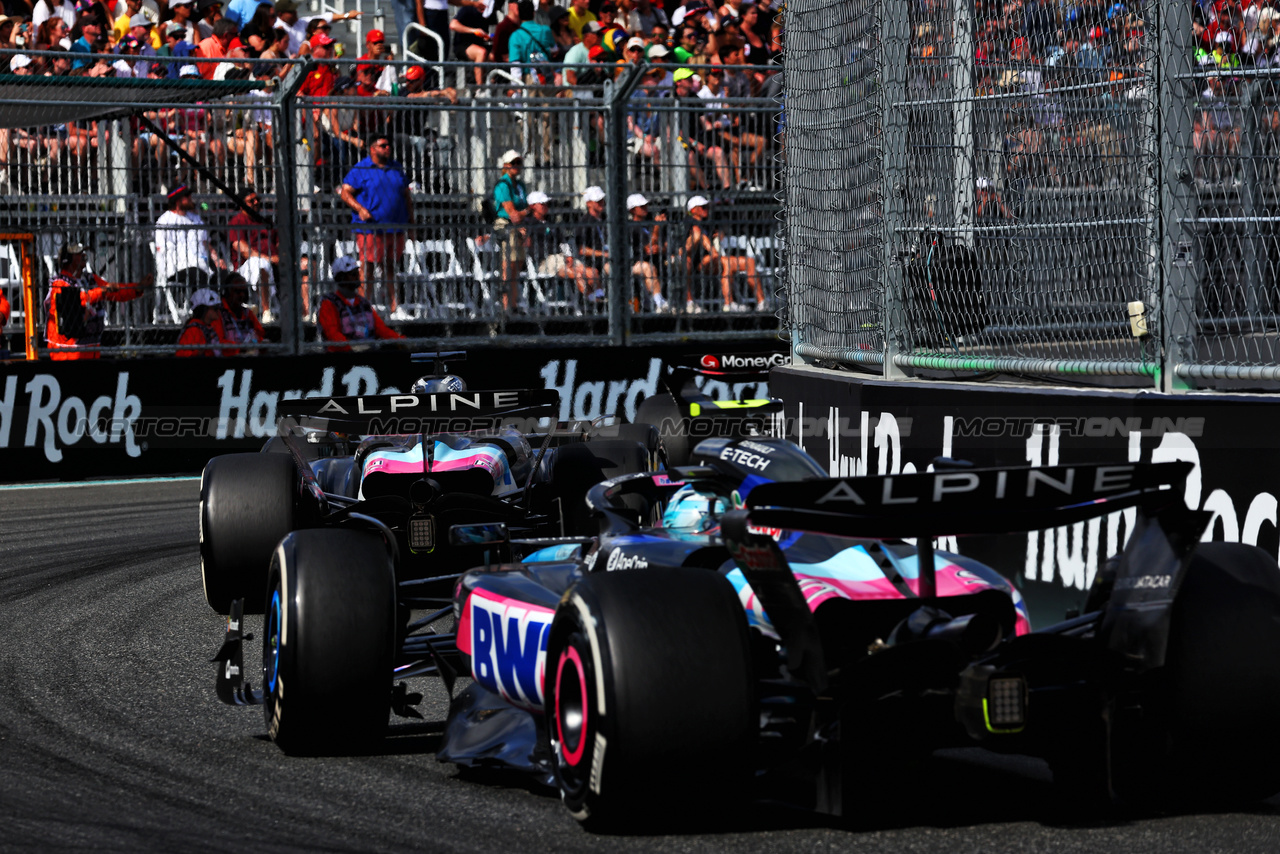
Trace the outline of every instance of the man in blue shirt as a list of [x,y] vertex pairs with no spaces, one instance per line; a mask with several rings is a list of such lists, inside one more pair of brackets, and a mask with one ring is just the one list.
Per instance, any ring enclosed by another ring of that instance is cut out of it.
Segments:
[[[72,43],[71,51],[75,53],[86,54],[105,52],[106,46],[102,24],[98,16],[92,12],[80,15],[79,21],[82,34],[80,38]],[[73,60],[72,69],[89,66],[91,60],[78,58]]]
[[392,157],[391,138],[385,134],[375,134],[369,140],[367,157],[357,163],[344,178],[340,194],[343,201],[352,211],[353,230],[362,261],[361,274],[361,291],[374,280],[374,267],[380,265],[388,298],[387,303],[393,320],[408,319],[408,315],[398,308],[395,286],[397,259],[403,254],[405,239],[404,225],[413,223],[413,200],[403,166]]
[[494,223],[494,234],[500,254],[502,278],[506,286],[503,295],[504,311],[520,309],[519,290],[519,272],[526,264],[527,229],[523,224],[528,206],[526,186],[520,179],[523,164],[521,154],[514,150],[509,150],[501,156],[499,163],[503,173],[493,191],[494,201],[497,217]]

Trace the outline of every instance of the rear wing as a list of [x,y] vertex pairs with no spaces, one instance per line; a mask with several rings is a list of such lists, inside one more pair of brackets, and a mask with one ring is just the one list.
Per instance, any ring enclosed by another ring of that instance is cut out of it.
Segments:
[[[397,394],[322,398],[282,401],[279,410],[284,419],[295,419],[299,424],[339,432],[379,435],[460,432],[498,427],[514,418],[555,419],[559,410],[559,395],[555,390],[502,390]],[[282,431],[287,427],[287,421],[281,421]]]
[[771,369],[789,364],[791,358],[785,353],[740,353],[707,352],[699,354],[690,354],[670,359],[665,366],[664,383],[682,409],[694,417],[703,416],[740,417],[744,415],[756,415],[781,411],[781,402],[774,399],[766,399],[739,401],[714,401],[702,394],[686,395],[685,388],[689,381],[699,375],[729,382],[740,382],[766,379]]
[[1067,525],[1141,504],[1150,516],[1164,507],[1182,503],[1185,480],[1194,467],[1188,462],[1093,464],[1032,468],[1026,467],[951,469],[906,474],[825,479],[761,484],[750,491],[746,505],[753,525],[827,533],[842,536],[883,539],[1013,533]]
[[933,536],[1013,533],[1071,524],[1137,506],[1140,513],[1118,565],[1114,585],[1098,629],[1104,644],[1127,665],[1144,671],[1164,664],[1172,605],[1194,550],[1211,514],[1185,508],[1184,483],[1194,466],[1186,461],[1151,464],[1095,464],[1033,468],[948,469],[923,473],[762,484],[750,491],[746,509],[728,512],[721,519],[725,544],[773,620],[787,648],[791,672],[821,692],[828,678],[816,625],[784,553],[772,537],[755,534],[761,528],[778,528],[874,539],[917,537],[918,597],[924,606],[937,597]]

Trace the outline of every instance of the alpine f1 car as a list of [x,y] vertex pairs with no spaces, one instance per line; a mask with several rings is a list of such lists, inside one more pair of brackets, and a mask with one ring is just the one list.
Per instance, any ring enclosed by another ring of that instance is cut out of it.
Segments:
[[[1280,739],[1270,721],[1280,697],[1280,572],[1274,559],[1249,545],[1199,543],[1208,516],[1183,506],[1186,463],[978,469],[942,459],[930,473],[831,479],[796,447],[778,439],[706,440],[696,448],[692,467],[611,479],[588,492],[601,529],[592,542],[539,546],[517,562],[497,562],[464,574],[455,595],[457,667],[475,680],[453,700],[439,758],[463,765],[503,764],[552,779],[575,817],[591,825],[642,824],[658,815],[711,809],[718,798],[765,794],[849,819],[877,821],[909,805],[914,773],[933,749],[972,745],[1047,758],[1061,784],[1098,801],[1251,800],[1280,790]],[[1018,590],[995,570],[965,556],[934,550],[935,536],[994,536],[1079,522],[1136,507],[1129,545],[1098,574],[1083,615],[1033,632]],[[642,524],[660,513],[664,526]]]
[[465,358],[462,352],[415,355],[415,361],[435,361],[435,373],[417,380],[408,394],[285,401],[277,433],[259,453],[225,455],[210,460],[202,476],[200,508],[201,565],[206,600],[216,612],[227,614],[234,599],[244,599],[247,611],[259,612],[267,598],[269,570],[282,539],[291,532],[333,530],[371,532],[385,540],[398,581],[429,579],[463,570],[485,557],[483,548],[451,543],[438,534],[459,523],[500,522],[527,536],[584,534],[590,525],[581,497],[589,487],[611,475],[649,470],[665,463],[656,430],[644,425],[555,424],[558,397],[554,391],[468,390],[461,378],[446,373],[447,364]]

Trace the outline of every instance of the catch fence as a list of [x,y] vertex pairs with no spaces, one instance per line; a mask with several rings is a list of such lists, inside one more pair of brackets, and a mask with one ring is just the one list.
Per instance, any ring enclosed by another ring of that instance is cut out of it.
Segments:
[[[350,77],[351,61],[287,62],[237,70],[265,86],[231,96],[137,100],[114,114],[60,121],[59,104],[31,111],[30,127],[0,130],[1,231],[31,233],[36,304],[42,300],[63,246],[78,242],[88,247],[91,271],[113,282],[155,278],[140,300],[106,304],[105,350],[119,354],[172,353],[194,290],[237,272],[250,281],[252,307],[266,320],[267,350],[301,352],[323,349],[315,324],[319,300],[332,289],[332,264],[344,255],[357,258],[365,293],[392,327],[413,341],[563,338],[624,342],[776,335],[781,243],[777,237],[777,106],[770,69],[695,67],[701,79],[677,88],[669,66],[522,67],[458,64],[373,63],[380,85],[395,93],[365,97]],[[343,188],[380,134],[404,172],[412,202],[412,222],[363,224],[343,197]],[[490,207],[503,154],[512,149],[523,156],[523,183],[546,198],[517,229],[524,256],[504,262]],[[22,97],[37,102],[57,87],[76,87],[79,77],[47,77],[0,93],[0,109]],[[18,276],[2,279],[9,261],[16,271],[23,247],[0,239],[0,280],[21,318],[26,307]],[[326,97],[307,97],[304,82],[315,73],[333,73],[337,87]],[[193,189],[190,210],[171,211],[169,195],[179,185]],[[694,213],[688,203],[699,195],[708,201]]]
[[786,217],[788,300],[786,321],[798,354],[809,360],[872,366],[890,377],[935,370],[1095,377],[1167,389],[1280,380],[1276,218],[1280,213],[1280,34],[1274,9],[1237,15],[1233,5],[1166,0],[1097,4],[997,4],[975,0],[942,0],[921,4],[868,0],[831,4],[801,0],[788,6],[786,53]]

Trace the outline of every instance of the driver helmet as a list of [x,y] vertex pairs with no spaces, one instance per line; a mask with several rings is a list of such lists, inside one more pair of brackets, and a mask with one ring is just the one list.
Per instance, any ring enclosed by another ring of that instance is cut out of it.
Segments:
[[686,485],[680,488],[668,501],[663,516],[662,524],[664,528],[684,533],[704,533],[718,526],[721,515],[731,509],[727,500],[722,497],[698,492],[691,486]]
[[466,391],[466,385],[462,378],[455,375],[438,376],[424,376],[415,381],[411,388],[411,392],[417,394],[443,392],[461,392]]

